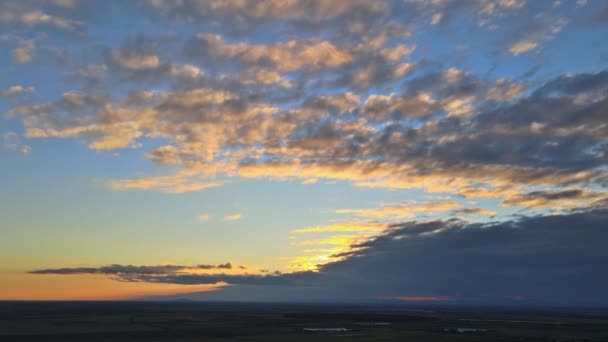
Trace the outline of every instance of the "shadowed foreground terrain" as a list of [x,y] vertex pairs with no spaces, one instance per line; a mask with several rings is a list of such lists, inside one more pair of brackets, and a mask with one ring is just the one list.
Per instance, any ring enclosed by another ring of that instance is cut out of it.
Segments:
[[608,341],[608,312],[599,310],[540,310],[438,307],[367,306],[280,304],[250,304],[158,302],[0,302],[0,341],[258,341],[404,341]]

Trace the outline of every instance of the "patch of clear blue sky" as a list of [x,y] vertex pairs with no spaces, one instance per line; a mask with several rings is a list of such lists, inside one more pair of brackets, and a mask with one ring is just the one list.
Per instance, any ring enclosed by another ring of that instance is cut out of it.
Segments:
[[[333,219],[347,219],[332,212],[337,208],[370,208],[382,202],[398,202],[408,198],[421,198],[422,191],[388,191],[353,187],[344,182],[302,185],[297,181],[282,182],[258,180],[235,180],[221,187],[198,192],[174,195],[147,191],[114,192],[103,187],[102,181],[108,178],[132,176],[139,156],[112,157],[107,153],[87,153],[86,146],[61,140],[51,143],[35,143],[32,154],[26,157],[4,150],[1,155],[7,166],[0,171],[3,182],[3,191],[0,197],[0,214],[13,239],[10,248],[36,246],[54,250],[43,262],[51,264],[65,262],[85,245],[97,240],[99,246],[88,251],[77,262],[133,262],[162,262],[178,256],[183,259],[169,261],[198,262],[198,258],[221,262],[225,259],[247,264],[252,255],[264,255],[270,243],[274,256],[291,255],[294,251],[288,244],[287,238],[291,230],[317,224],[324,224]],[[244,215],[240,221],[224,221],[222,217],[237,213]],[[212,220],[202,223],[196,218],[203,213],[212,214]],[[181,252],[175,253],[174,247],[179,245]],[[242,249],[245,242],[248,250]]]

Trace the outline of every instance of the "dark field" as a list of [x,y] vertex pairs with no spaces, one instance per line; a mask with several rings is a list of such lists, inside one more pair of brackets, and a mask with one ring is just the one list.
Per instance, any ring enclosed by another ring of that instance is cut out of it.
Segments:
[[[373,306],[200,303],[148,302],[0,302],[0,341],[219,341],[447,341],[608,341],[608,312],[599,310],[515,310],[484,308]],[[309,328],[344,328],[348,331],[310,331]],[[458,328],[472,328],[478,331],[459,332]]]

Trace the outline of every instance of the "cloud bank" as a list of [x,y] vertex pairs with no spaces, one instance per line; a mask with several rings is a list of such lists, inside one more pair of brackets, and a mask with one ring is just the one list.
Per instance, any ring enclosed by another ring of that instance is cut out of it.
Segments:
[[[421,298],[426,297],[449,298],[453,301],[484,303],[504,302],[512,298],[524,298],[531,303],[554,303],[566,305],[606,305],[608,298],[604,290],[608,284],[608,278],[604,271],[608,265],[608,257],[604,251],[608,235],[608,212],[602,208],[592,211],[549,216],[529,217],[513,221],[482,224],[473,224],[456,219],[441,221],[418,222],[414,221],[394,224],[382,234],[351,246],[350,251],[343,253],[344,259],[322,265],[318,272],[297,272],[281,274],[184,274],[175,272],[177,266],[114,266],[96,269],[64,269],[31,271],[36,274],[101,273],[115,275],[117,280],[126,281],[180,284],[207,284],[226,283],[234,285],[213,293],[191,294],[192,298],[273,301],[305,300],[364,301],[382,298]],[[254,298],[248,297],[252,290],[258,294]],[[229,264],[212,266],[223,268]]]

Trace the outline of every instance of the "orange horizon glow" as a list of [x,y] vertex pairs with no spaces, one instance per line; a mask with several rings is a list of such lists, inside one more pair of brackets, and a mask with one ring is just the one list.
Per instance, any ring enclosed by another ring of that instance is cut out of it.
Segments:
[[101,275],[45,275],[14,274],[10,275],[0,275],[0,300],[91,300],[95,301],[112,300],[135,300],[159,296],[178,295],[199,292],[206,292],[215,291],[228,285],[224,283],[208,285],[192,285],[131,282],[120,282]]

